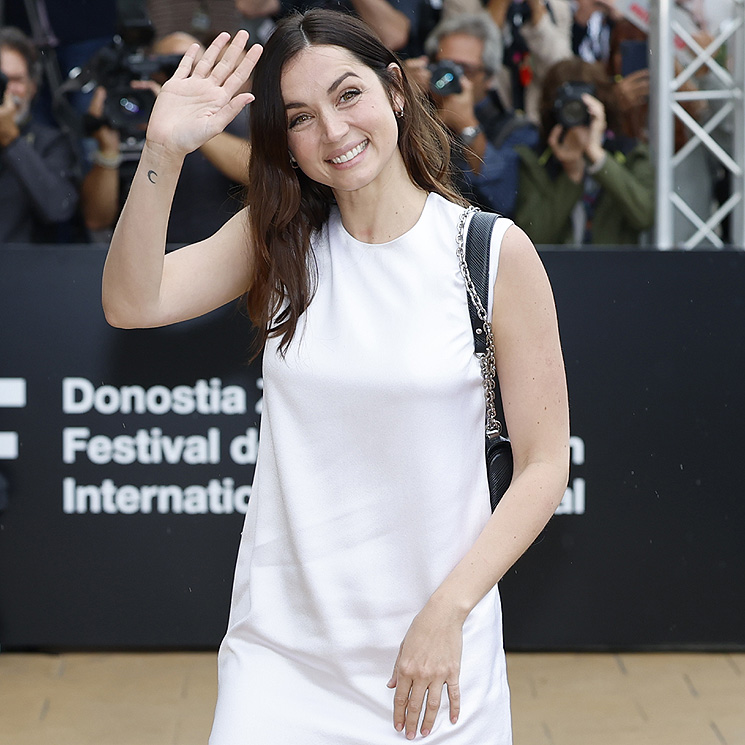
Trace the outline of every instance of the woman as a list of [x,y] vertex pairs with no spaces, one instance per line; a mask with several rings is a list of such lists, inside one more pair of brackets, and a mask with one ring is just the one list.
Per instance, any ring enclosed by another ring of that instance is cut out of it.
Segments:
[[229,626],[219,654],[219,693],[211,744],[282,743],[395,743],[418,734],[455,745],[510,742],[510,725],[497,582],[541,530],[563,495],[568,470],[568,431],[565,383],[551,290],[536,253],[522,232],[510,225],[492,245],[493,270],[502,247],[493,303],[499,374],[515,457],[514,481],[491,519],[484,463],[484,401],[454,237],[463,208],[447,184],[447,139],[406,79],[398,61],[362,23],[342,14],[320,10],[282,20],[255,67],[251,112],[252,150],[246,208],[211,238],[163,257],[169,203],[184,155],[221,130],[252,95],[240,92],[261,51],[255,46],[243,57],[246,34],[219,37],[198,61],[190,50],[155,104],[139,169],[112,241],[104,275],[104,304],[109,321],[122,326],[155,326],[196,316],[244,294],[264,351],[264,397],[259,460],[238,559]]
[[[654,217],[654,173],[647,145],[622,135],[614,103],[613,85],[599,63],[588,63],[576,57],[558,62],[547,72],[541,99],[541,126],[543,137],[536,151],[519,145],[517,149],[521,161],[516,219],[536,244],[630,245],[639,243],[641,233],[652,226]],[[586,119],[577,113],[581,108],[586,114]],[[580,96],[578,86],[586,86]],[[572,115],[567,124],[566,111]]]

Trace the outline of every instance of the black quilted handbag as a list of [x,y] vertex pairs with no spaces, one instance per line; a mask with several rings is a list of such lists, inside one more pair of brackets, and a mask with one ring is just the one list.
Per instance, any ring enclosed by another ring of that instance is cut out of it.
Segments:
[[[479,360],[483,379],[486,407],[486,466],[492,512],[511,483],[513,472],[513,457],[510,439],[503,432],[503,427],[497,412],[497,406],[501,410],[501,400],[496,372],[493,334],[487,310],[488,306],[490,241],[494,224],[500,215],[481,212],[472,207],[464,211],[459,224],[457,245],[460,264],[467,288],[469,311],[474,335],[474,352]],[[471,218],[464,247],[464,228],[469,214]]]

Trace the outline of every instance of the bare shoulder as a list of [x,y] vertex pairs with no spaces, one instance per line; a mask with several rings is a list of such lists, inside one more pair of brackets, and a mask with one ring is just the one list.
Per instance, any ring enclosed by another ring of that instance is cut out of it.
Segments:
[[511,303],[524,294],[524,300],[544,301],[549,300],[553,307],[553,298],[549,282],[543,264],[533,243],[524,231],[516,225],[511,225],[506,232],[501,245],[498,274],[495,286],[495,306],[507,296]]

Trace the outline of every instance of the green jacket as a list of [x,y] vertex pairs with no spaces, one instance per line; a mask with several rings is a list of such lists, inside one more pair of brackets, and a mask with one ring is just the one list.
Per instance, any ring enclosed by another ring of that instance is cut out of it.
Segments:
[[[647,145],[637,144],[628,152],[608,152],[602,167],[593,177],[602,187],[596,202],[592,226],[592,245],[606,244],[625,245],[639,244],[639,234],[652,226],[654,218],[654,171]],[[549,147],[541,157],[527,146],[516,146],[520,161],[519,187],[515,221],[536,244],[575,244],[571,216],[573,208],[583,195],[583,184],[574,183],[559,166],[557,177],[551,178],[549,161],[556,165]]]

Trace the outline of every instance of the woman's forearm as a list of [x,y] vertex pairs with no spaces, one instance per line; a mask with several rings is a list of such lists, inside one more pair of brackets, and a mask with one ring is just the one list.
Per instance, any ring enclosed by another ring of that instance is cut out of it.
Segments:
[[564,494],[568,477],[568,464],[556,462],[535,462],[516,476],[473,546],[432,595],[431,602],[449,608],[464,620],[481,599],[491,590],[517,560],[531,545],[550,519]]
[[156,318],[162,279],[167,227],[174,193],[184,158],[166,152],[163,148],[146,143],[125,204],[114,231],[103,274],[103,304],[107,319],[115,326],[132,327],[153,325]]

